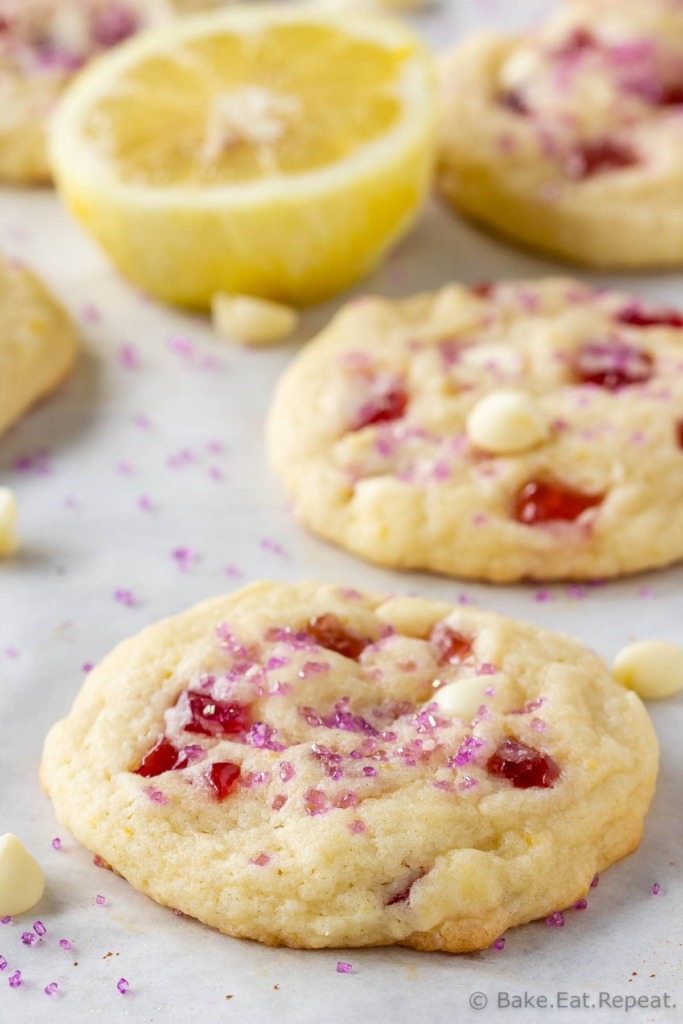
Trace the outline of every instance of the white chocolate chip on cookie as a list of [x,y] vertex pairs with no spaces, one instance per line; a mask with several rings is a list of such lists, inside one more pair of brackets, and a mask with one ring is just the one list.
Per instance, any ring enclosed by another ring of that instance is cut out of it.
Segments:
[[627,688],[634,690],[642,699],[657,699],[671,696],[683,688],[683,647],[672,642],[656,640],[646,640],[626,646],[618,655],[613,666],[613,675],[616,681]]
[[41,899],[44,889],[44,878],[40,866],[28,852],[19,838],[15,834],[8,833],[0,837],[0,916],[17,915],[30,910]]
[[435,692],[432,700],[446,716],[459,718],[467,722],[472,720],[481,706],[485,705],[495,683],[492,676],[473,676],[468,678],[463,678],[447,684]]
[[14,553],[17,548],[16,522],[17,514],[17,502],[12,492],[8,488],[0,487],[0,557],[8,556]]
[[295,310],[285,305],[270,301],[246,296],[232,295],[220,292],[214,295],[212,302],[213,326],[217,333],[223,338],[254,346],[273,344],[289,336],[296,328],[299,316]]
[[542,408],[528,393],[515,390],[498,390],[487,395],[479,401],[469,414],[466,426],[468,437],[475,446],[491,453],[504,455],[527,451],[541,444],[549,435],[548,424]]

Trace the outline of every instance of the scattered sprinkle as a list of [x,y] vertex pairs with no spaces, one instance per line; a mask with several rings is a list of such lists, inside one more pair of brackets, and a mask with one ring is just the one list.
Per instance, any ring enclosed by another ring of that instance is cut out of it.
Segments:
[[31,946],[35,944],[38,940],[36,935],[30,931],[24,931],[21,936],[21,941],[24,945]]
[[52,847],[56,850],[60,850],[62,846],[62,841],[60,837],[55,837],[52,841]]
[[49,996],[53,995],[58,989],[58,984],[55,982],[50,982],[44,989],[44,993]]
[[565,923],[564,919],[564,915],[560,911],[556,911],[550,916],[546,920],[546,925],[550,927],[563,927]]
[[106,900],[105,896],[99,894],[95,896],[95,901],[97,905],[101,906],[105,905],[106,901]]
[[73,947],[72,943],[67,939],[63,938],[59,940],[59,946],[63,949],[67,951],[72,951]]
[[587,907],[587,900],[584,898],[577,900],[573,905],[573,909],[580,911],[581,910],[585,910]]
[[129,982],[124,978],[120,978],[116,985],[117,989],[121,995],[125,995],[129,988]]
[[0,923],[4,925],[7,924],[11,923],[12,919],[11,916],[8,915],[1,918],[0,919]]
[[661,891],[661,887],[659,883],[655,882],[651,887],[651,891],[652,895],[658,895]]
[[20,970],[16,970],[13,974],[9,976],[8,981],[10,988],[18,988],[22,983],[22,978]]
[[4,971],[6,969],[7,965],[7,961],[1,954],[0,957],[0,971]]
[[591,881],[590,886],[590,888],[595,888],[598,886],[600,879],[599,874],[596,873]]
[[500,950],[504,949],[506,941],[504,937],[500,937],[495,940],[493,944],[493,949]]
[[350,973],[352,970],[352,964],[347,962],[338,961],[336,967],[337,973],[346,974]]
[[137,603],[133,594],[130,590],[122,588],[117,588],[114,592],[114,598],[118,603],[127,607],[134,607]]
[[271,859],[269,855],[262,851],[250,861],[251,864],[260,867],[265,866],[269,863]]
[[44,925],[42,921],[39,920],[34,923],[33,928],[37,935],[41,937],[45,935],[47,930]]

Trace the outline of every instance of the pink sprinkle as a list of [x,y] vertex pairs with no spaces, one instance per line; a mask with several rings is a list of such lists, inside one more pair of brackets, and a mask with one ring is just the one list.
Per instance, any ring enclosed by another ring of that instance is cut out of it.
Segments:
[[17,970],[9,977],[8,981],[10,988],[18,988],[22,984],[22,980],[21,971]]
[[37,935],[41,937],[45,935],[47,930],[44,925],[42,921],[39,920],[34,923],[33,927]]
[[99,895],[96,895],[95,901],[97,905],[101,906],[105,905],[106,901],[106,899],[103,895],[97,894]]
[[261,540],[260,545],[261,549],[281,557],[287,557],[285,549],[277,542],[270,538],[265,537]]
[[564,918],[562,912],[556,911],[551,916],[546,919],[546,925],[550,927],[563,927],[565,923]]
[[600,879],[599,874],[596,873],[591,881],[590,886],[590,888],[595,888],[598,886]]
[[137,602],[132,592],[126,589],[119,588],[114,591],[114,598],[118,603],[127,607],[135,607]]
[[283,794],[278,794],[274,799],[271,806],[274,811],[279,811],[287,802],[288,797]]
[[170,338],[168,345],[169,349],[175,354],[185,357],[191,356],[194,351],[194,345],[186,336],[177,335]]
[[281,780],[285,783],[291,780],[296,774],[294,767],[290,762],[282,761],[279,766],[279,775]]
[[21,942],[26,945],[30,946],[34,945],[37,941],[37,937],[34,933],[29,931],[24,931],[21,936]]
[[121,475],[125,476],[129,476],[133,474],[133,467],[130,462],[124,461],[120,461],[116,467],[116,471]]
[[6,969],[7,965],[7,961],[1,954],[0,957],[0,971],[4,971]]
[[349,831],[355,834],[361,834],[366,831],[366,827],[363,821],[355,818],[348,826]]
[[1,918],[0,919],[0,923],[4,925],[7,924],[11,923],[12,919],[12,917],[8,915]]
[[4,649],[4,655],[9,659],[16,659],[19,655],[19,651],[15,647],[9,646]]
[[661,887],[659,883],[655,882],[651,887],[651,891],[652,895],[658,895],[661,891]]
[[67,951],[72,951],[73,947],[72,943],[68,940],[64,938],[59,940],[59,946],[63,949]]
[[169,798],[160,790],[155,789],[153,786],[149,785],[143,788],[143,791],[149,798],[153,802],[160,805],[164,805],[169,803]]
[[362,770],[362,774],[366,777],[370,778],[371,777],[376,777],[378,773],[377,774],[377,769],[372,766],[365,766]]
[[192,563],[198,561],[199,557],[198,553],[187,547],[182,547],[173,550],[171,554],[179,570],[184,573],[187,573]]
[[97,322],[101,319],[101,312],[97,306],[91,303],[87,303],[82,310],[82,316],[84,321],[92,323]]
[[577,900],[573,905],[573,909],[578,911],[587,909],[587,900],[584,898]]
[[98,854],[93,855],[93,863],[96,867],[101,868],[106,868],[105,860]]
[[496,939],[493,944],[493,948],[497,950],[502,950],[505,946],[505,941],[506,941],[504,937],[499,937],[501,938]]
[[584,586],[577,584],[570,584],[567,588],[567,593],[570,598],[577,599],[583,599],[586,595],[586,589]]
[[119,363],[122,368],[129,370],[137,369],[140,365],[139,355],[133,346],[129,345],[124,345],[119,349],[118,358]]
[[336,966],[337,973],[346,974],[350,973],[352,970],[352,964],[347,962],[339,961]]
[[530,727],[539,732],[544,732],[547,727],[546,723],[540,718],[535,717],[530,720]]
[[638,589],[638,595],[640,598],[647,599],[654,597],[654,591],[652,587],[648,586],[644,586]]
[[543,603],[551,601],[552,597],[551,593],[547,590],[537,590],[534,596],[535,601]]
[[47,985],[44,989],[44,993],[49,996],[53,995],[58,989],[58,985],[55,981]]
[[138,414],[134,419],[134,424],[140,429],[146,431],[150,430],[152,426],[151,420],[144,414]]
[[52,847],[56,850],[60,850],[62,846],[62,842],[60,837],[55,837],[52,841]]
[[314,787],[310,787],[304,795],[304,806],[308,814],[312,816],[324,813],[330,810],[331,806],[330,802],[325,792]]
[[261,866],[265,866],[269,863],[271,859],[269,855],[262,851],[258,855],[258,856],[250,861],[250,864],[261,867]]
[[93,670],[94,664],[89,662],[85,662],[81,667],[83,672],[88,673]]
[[129,988],[129,982],[124,978],[120,978],[116,985],[117,989],[121,995],[125,995]]
[[224,574],[227,576],[234,579],[239,579],[243,578],[243,572],[236,566],[231,564],[225,567]]

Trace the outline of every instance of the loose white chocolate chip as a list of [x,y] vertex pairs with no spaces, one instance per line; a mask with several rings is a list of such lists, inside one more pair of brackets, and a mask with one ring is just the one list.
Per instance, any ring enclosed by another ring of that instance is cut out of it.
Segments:
[[486,704],[488,697],[486,690],[491,687],[495,687],[495,676],[473,676],[460,679],[447,684],[436,691],[431,699],[446,716],[460,718],[468,722],[475,717],[480,707]]
[[228,340],[232,340],[248,345],[269,345],[284,339],[294,331],[298,323],[298,314],[293,308],[267,300],[219,292],[214,295],[212,302],[213,326],[218,335]]
[[518,453],[530,450],[545,441],[549,435],[549,427],[543,410],[533,397],[522,391],[509,389],[495,391],[482,398],[470,412],[466,425],[467,435],[474,446],[488,452],[501,455]]
[[44,889],[44,878],[40,866],[28,852],[21,841],[16,835],[9,833],[0,837],[0,916],[17,915],[30,910],[42,897]]
[[12,492],[8,488],[0,487],[0,557],[12,555],[16,550],[18,545],[16,529],[17,509],[17,502]]
[[616,681],[625,687],[634,690],[642,699],[657,699],[670,696],[683,688],[683,647],[669,641],[647,640],[626,646],[618,655],[613,665],[612,674]]

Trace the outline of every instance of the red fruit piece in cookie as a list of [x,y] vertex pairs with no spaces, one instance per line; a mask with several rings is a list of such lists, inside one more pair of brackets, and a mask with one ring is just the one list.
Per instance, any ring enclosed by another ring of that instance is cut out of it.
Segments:
[[182,727],[188,732],[214,736],[229,736],[241,734],[247,731],[252,724],[249,705],[233,701],[216,700],[209,695],[188,689],[186,693],[189,717]]
[[489,758],[486,765],[487,770],[491,775],[508,780],[516,788],[524,789],[531,788],[552,788],[553,783],[559,776],[560,770],[555,761],[547,754],[513,739],[505,739]]
[[430,635],[430,641],[437,649],[439,653],[439,660],[443,663],[456,664],[464,660],[471,652],[471,640],[444,622],[436,623]]
[[582,383],[589,383],[614,391],[633,385],[647,382],[652,375],[654,361],[650,353],[643,349],[618,339],[610,339],[606,341],[591,341],[586,343],[578,350],[573,363],[573,370]]
[[603,495],[592,495],[577,491],[561,484],[538,481],[530,481],[520,489],[515,500],[514,518],[527,526],[555,521],[574,521],[585,511],[600,504],[603,499]]
[[214,762],[205,771],[204,776],[218,801],[223,801],[233,790],[239,779],[241,772],[239,765],[231,762]]
[[381,392],[371,397],[362,405],[351,429],[356,431],[372,425],[388,422],[402,418],[408,406],[408,393],[401,384],[394,383]]
[[640,158],[633,148],[623,143],[609,139],[603,139],[583,143],[572,150],[565,160],[565,171],[567,176],[575,180],[585,180],[600,174],[621,170],[640,164]]
[[320,646],[353,660],[358,660],[362,652],[372,641],[357,634],[346,628],[338,618],[331,614],[325,614],[311,619],[305,628],[307,634]]
[[646,328],[655,326],[668,327],[679,329],[683,327],[683,313],[670,309],[649,309],[637,303],[632,303],[618,312],[615,318],[619,323],[630,326]]
[[145,754],[139,767],[135,770],[135,774],[148,778],[156,777],[165,772],[185,768],[188,764],[188,759],[184,752],[176,748],[165,736],[161,736],[150,750]]

